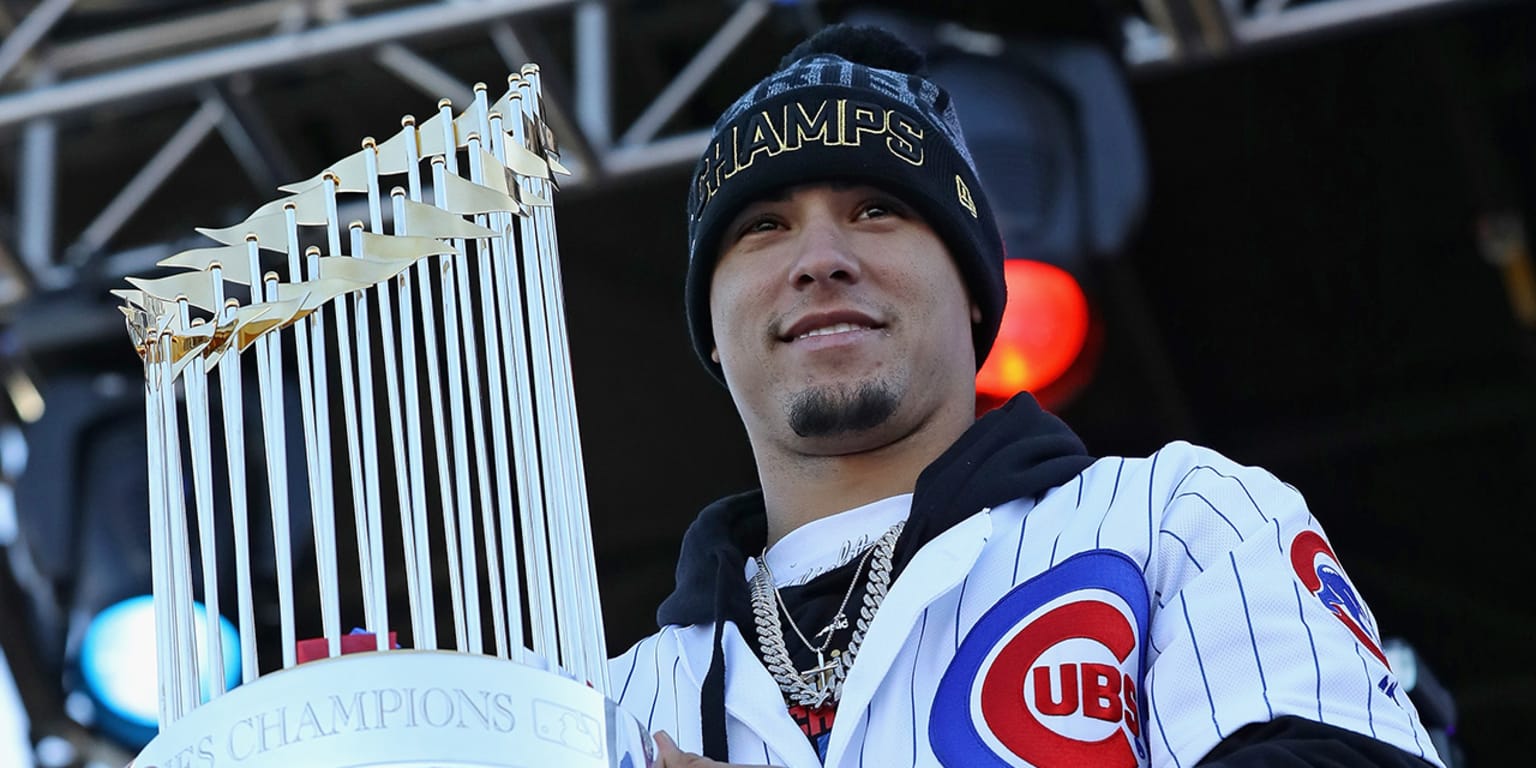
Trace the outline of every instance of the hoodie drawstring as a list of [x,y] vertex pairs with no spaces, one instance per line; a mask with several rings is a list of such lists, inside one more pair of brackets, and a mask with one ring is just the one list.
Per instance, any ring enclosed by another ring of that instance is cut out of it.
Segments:
[[725,706],[725,665],[723,641],[723,633],[729,613],[733,580],[729,578],[732,572],[731,558],[724,552],[717,552],[718,571],[715,592],[713,646],[711,662],[700,691],[700,717],[702,728],[703,757],[722,762],[729,761]]

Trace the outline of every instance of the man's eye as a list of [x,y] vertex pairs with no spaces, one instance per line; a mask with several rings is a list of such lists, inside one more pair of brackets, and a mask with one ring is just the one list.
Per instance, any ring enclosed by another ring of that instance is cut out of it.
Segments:
[[875,219],[897,214],[899,212],[894,205],[884,202],[874,201],[865,204],[860,213],[860,218]]
[[748,221],[740,228],[740,234],[744,235],[762,232],[771,231],[779,227],[779,222],[774,218],[767,216],[759,216]]

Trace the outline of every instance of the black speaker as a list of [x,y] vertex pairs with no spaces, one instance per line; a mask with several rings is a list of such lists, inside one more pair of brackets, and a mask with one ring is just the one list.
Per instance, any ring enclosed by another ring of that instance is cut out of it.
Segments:
[[847,23],[883,26],[928,55],[931,78],[951,93],[980,177],[1001,228],[1009,256],[1043,261],[1074,271],[1084,258],[1109,258],[1121,252],[1140,222],[1148,196],[1148,167],[1140,127],[1119,55],[1110,42],[1070,36],[1023,39],[969,29],[950,22],[887,11],[857,10],[845,17]]

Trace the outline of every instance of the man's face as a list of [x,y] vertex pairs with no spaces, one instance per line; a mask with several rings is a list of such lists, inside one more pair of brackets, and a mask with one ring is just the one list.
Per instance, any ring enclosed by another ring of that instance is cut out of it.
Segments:
[[939,409],[973,414],[975,363],[971,327],[977,315],[946,246],[914,210],[892,195],[870,186],[817,184],[793,188],[779,196],[746,206],[726,228],[711,285],[710,307],[716,353],[736,405],[755,444],[768,440],[796,454],[833,455],[873,450],[920,429]]

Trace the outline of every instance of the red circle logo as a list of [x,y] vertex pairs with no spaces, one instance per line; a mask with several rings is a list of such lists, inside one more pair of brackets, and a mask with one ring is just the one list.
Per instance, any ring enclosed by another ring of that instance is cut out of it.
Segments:
[[1019,768],[1025,766],[1102,766],[1132,768],[1148,758],[1141,731],[1141,677],[1146,664],[1144,647],[1150,604],[1146,582],[1139,566],[1123,553],[1110,550],[1093,550],[1077,554],[1007,592],[979,618],[960,644],[936,691],[928,724],[929,741],[940,763],[951,768]]
[[1135,681],[1121,669],[1136,649],[1137,639],[1133,626],[1121,609],[1100,600],[1082,599],[1057,606],[1038,616],[1004,644],[980,675],[978,702],[981,724],[997,743],[1012,754],[1033,764],[1060,766],[1137,766],[1131,740],[1140,735]]

